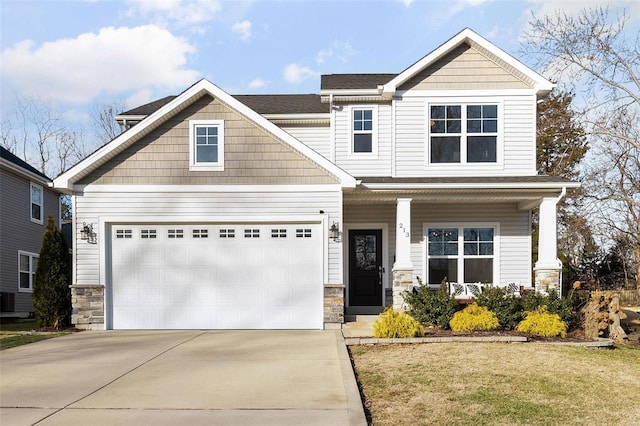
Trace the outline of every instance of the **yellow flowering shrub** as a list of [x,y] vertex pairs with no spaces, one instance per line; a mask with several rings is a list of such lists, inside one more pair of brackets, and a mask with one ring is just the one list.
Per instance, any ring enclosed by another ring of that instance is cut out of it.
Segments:
[[373,323],[373,336],[379,338],[403,338],[418,337],[422,335],[422,326],[411,316],[403,312],[398,312],[389,307],[378,317],[380,318]]
[[561,320],[560,316],[556,314],[552,314],[548,312],[546,306],[542,306],[534,311],[526,312],[526,318],[520,322],[517,328],[518,331],[544,337],[552,337],[556,336],[565,337],[567,332],[567,324]]
[[467,333],[475,331],[484,331],[497,329],[500,325],[496,315],[485,307],[481,306],[474,302],[461,311],[455,313],[450,323],[451,329],[455,332],[460,332]]

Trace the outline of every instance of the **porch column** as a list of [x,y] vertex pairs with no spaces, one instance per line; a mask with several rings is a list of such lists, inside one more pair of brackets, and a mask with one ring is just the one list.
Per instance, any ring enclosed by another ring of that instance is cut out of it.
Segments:
[[406,307],[404,303],[404,293],[413,289],[413,265],[411,259],[411,198],[401,198],[397,200],[396,225],[396,245],[395,262],[393,266],[393,308],[398,311],[404,311]]
[[560,198],[554,197],[545,197],[540,205],[539,218],[539,224],[538,259],[534,267],[535,281],[535,288],[537,292],[546,293],[550,290],[554,289],[561,295],[561,279],[560,275],[562,268],[562,264],[557,257],[557,239],[556,206]]

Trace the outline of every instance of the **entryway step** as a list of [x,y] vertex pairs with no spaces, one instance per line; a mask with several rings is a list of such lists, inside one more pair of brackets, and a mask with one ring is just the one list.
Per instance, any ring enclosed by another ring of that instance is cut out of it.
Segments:
[[356,314],[352,315],[348,314],[346,315],[345,316],[345,323],[358,322],[372,323],[376,321],[379,317],[378,313],[374,315],[372,314]]
[[346,322],[342,325],[342,333],[345,338],[362,337],[373,337],[373,324],[379,317],[379,315],[346,315],[345,318]]

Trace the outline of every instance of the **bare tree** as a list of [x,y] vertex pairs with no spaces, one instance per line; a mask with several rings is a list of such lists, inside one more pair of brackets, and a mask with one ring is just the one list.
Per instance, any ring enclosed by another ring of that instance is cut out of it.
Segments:
[[126,128],[118,123],[115,119],[116,115],[126,110],[125,102],[121,100],[110,103],[97,103],[92,106],[92,117],[96,136],[100,142],[100,145],[104,145],[122,133]]
[[532,16],[523,49],[523,53],[534,59],[546,75],[570,88],[577,94],[581,95],[580,120],[587,133],[590,151],[585,166],[583,183],[585,200],[591,201],[589,214],[596,225],[597,234],[611,242],[615,236],[623,236],[630,241],[632,264],[636,265],[634,274],[636,281],[640,285],[640,57],[640,33],[632,34],[633,39],[627,39],[624,30],[629,18],[625,13],[612,17],[608,8],[583,9],[576,17],[562,12],[540,17]]

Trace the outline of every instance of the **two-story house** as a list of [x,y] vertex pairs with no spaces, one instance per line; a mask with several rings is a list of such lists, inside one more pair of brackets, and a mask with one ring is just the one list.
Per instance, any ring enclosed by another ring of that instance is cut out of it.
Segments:
[[33,313],[34,309],[31,294],[42,240],[46,227],[48,215],[52,217],[58,225],[60,216],[60,202],[58,192],[49,187],[51,180],[45,175],[1,146],[0,149],[0,315],[23,316]]
[[[127,329],[182,328],[338,328],[345,313],[379,313],[387,304],[402,309],[404,292],[420,282],[437,287],[444,279],[465,291],[487,284],[506,286],[511,283],[543,290],[558,285],[561,266],[556,254],[556,203],[575,182],[536,174],[536,103],[550,92],[554,85],[468,28],[399,74],[347,74],[322,76],[319,95],[230,95],[204,79],[182,92],[121,114],[117,119],[131,128],[55,180],[55,187],[72,195],[74,206],[74,323],[83,328]],[[539,260],[531,265],[531,209],[540,206]],[[82,229],[91,231],[93,239],[81,240]]]

